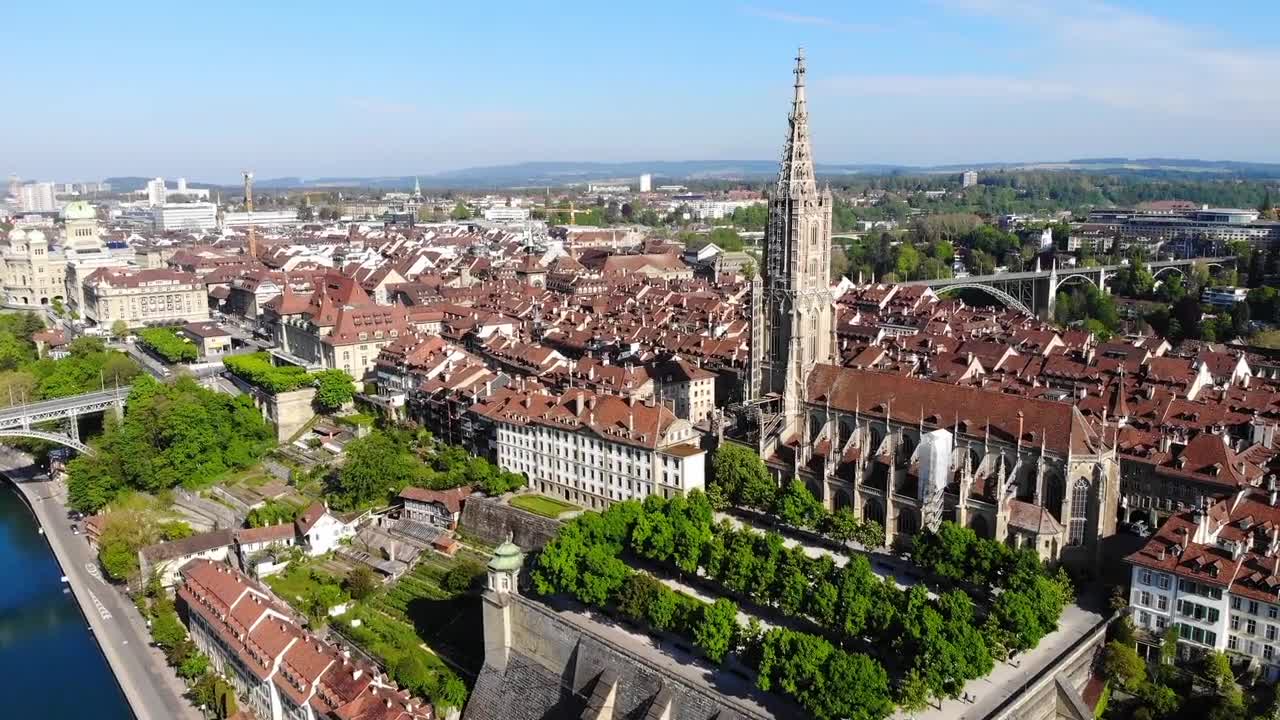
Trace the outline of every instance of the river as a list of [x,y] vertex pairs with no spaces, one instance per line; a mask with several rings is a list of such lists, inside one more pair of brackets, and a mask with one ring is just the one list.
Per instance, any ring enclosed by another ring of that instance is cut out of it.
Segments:
[[0,485],[0,689],[4,697],[4,717],[55,720],[90,717],[96,720],[133,720],[133,716],[74,599],[60,579],[61,570],[24,501],[6,480]]

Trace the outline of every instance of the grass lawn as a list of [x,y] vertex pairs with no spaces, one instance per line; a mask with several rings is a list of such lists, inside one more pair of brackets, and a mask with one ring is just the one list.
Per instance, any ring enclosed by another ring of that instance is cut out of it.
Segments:
[[532,512],[536,514],[555,519],[563,512],[582,509],[575,505],[540,495],[520,495],[512,498],[509,502],[512,506]]
[[285,571],[268,577],[265,582],[283,599],[292,605],[298,602],[300,598],[307,598],[311,591],[322,584],[337,584],[338,580],[322,572],[316,573],[313,568],[304,563],[292,563]]

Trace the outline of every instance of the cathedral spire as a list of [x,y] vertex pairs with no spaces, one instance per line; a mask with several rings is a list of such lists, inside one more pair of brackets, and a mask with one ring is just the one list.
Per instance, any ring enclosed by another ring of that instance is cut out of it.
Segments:
[[810,141],[806,93],[806,73],[804,51],[801,47],[796,57],[793,105],[789,118],[789,134],[784,150],[778,188],[778,196],[800,197],[816,194],[817,190]]

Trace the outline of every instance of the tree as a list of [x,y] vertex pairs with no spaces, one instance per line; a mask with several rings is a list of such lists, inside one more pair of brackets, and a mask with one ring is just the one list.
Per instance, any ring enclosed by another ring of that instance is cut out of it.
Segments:
[[360,564],[349,572],[343,583],[343,588],[353,599],[363,600],[371,596],[379,587],[380,583],[373,570],[366,565]]
[[1176,691],[1166,685],[1153,683],[1145,683],[1138,693],[1158,717],[1166,717],[1171,716],[1183,701]]
[[442,588],[453,594],[463,593],[470,589],[478,577],[484,574],[484,569],[472,562],[463,561],[450,568],[442,578]]
[[169,610],[158,614],[152,618],[151,633],[153,642],[160,648],[165,650],[176,647],[186,638],[186,633],[175,611]]
[[332,488],[332,503],[339,508],[355,508],[383,502],[393,493],[398,492],[408,485],[418,476],[419,466],[410,452],[395,441],[387,432],[375,431],[364,437],[353,440],[345,448],[345,461]]
[[693,639],[695,643],[709,659],[718,664],[722,662],[730,649],[737,626],[737,608],[736,604],[724,598],[718,598],[713,604],[703,606],[701,620],[694,628]]
[[723,443],[715,452],[712,463],[712,483],[708,490],[708,494],[714,506],[724,507],[733,503],[759,509],[771,508],[777,489],[777,484],[756,452],[745,446],[734,443]]
[[354,382],[351,376],[343,370],[335,369],[326,369],[313,374],[316,388],[314,403],[319,412],[333,412],[341,408],[353,399],[354,393]]
[[818,718],[839,718],[853,720],[880,720],[891,715],[894,709],[890,696],[888,678],[884,668],[876,661],[865,655],[834,651],[829,658],[812,695],[806,706]]
[[1222,695],[1229,693],[1229,689],[1235,687],[1235,680],[1229,657],[1225,653],[1215,652],[1205,655],[1203,672],[1206,679],[1216,692]]
[[129,327],[127,323],[123,320],[118,319],[111,324],[111,335],[117,340],[122,340],[128,335]]
[[1108,676],[1117,680],[1127,691],[1136,692],[1146,679],[1146,671],[1145,664],[1134,648],[1112,640],[1106,645],[1104,659],[1104,670]]
[[918,669],[912,668],[900,684],[898,690],[897,701],[901,709],[909,715],[914,715],[923,711],[930,706],[930,692],[927,684]]
[[576,595],[581,602],[591,605],[602,606],[620,589],[632,571],[604,545],[595,545],[587,549],[583,557],[583,568]]
[[317,583],[302,600],[302,609],[307,618],[310,625],[314,628],[324,627],[328,622],[330,609],[343,603],[347,599],[339,585],[328,583]]
[[453,209],[450,213],[450,217],[452,220],[459,221],[466,220],[471,218],[471,213],[465,202],[459,200]]
[[777,497],[774,510],[779,520],[786,524],[800,528],[815,528],[824,512],[824,508],[800,479],[793,479],[782,494]]
[[633,573],[624,583],[614,598],[614,602],[623,615],[637,622],[643,622],[647,621],[650,608],[660,593],[662,586],[660,581],[644,573]]
[[177,674],[184,679],[190,681],[194,680],[204,675],[208,672],[210,665],[208,657],[201,653],[196,651],[189,654],[177,667]]

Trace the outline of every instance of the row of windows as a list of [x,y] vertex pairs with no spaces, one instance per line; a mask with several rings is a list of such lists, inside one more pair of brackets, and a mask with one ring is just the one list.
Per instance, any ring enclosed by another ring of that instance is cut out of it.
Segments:
[[[1150,592],[1146,591],[1142,591],[1136,595],[1135,603],[1142,606],[1152,607],[1152,596]],[[1168,611],[1168,597],[1164,595],[1155,595],[1155,609],[1162,611]]]
[[[1242,639],[1232,635],[1228,637],[1228,649],[1235,652],[1240,652],[1249,655],[1254,656],[1258,655],[1259,644],[1252,640]],[[1274,647],[1271,645],[1261,645],[1261,657],[1265,660],[1272,660],[1274,656]]]
[[[1259,602],[1254,600],[1244,600],[1238,596],[1231,597],[1231,606],[1233,610],[1245,610],[1251,615],[1260,615],[1261,606]],[[1267,616],[1271,619],[1277,619],[1280,615],[1280,608],[1270,604],[1267,608]]]
[[[1179,579],[1178,588],[1180,593],[1186,593],[1198,595],[1216,600],[1221,600],[1223,593],[1222,588],[1217,587],[1184,579]],[[1233,603],[1239,599],[1233,599]]]
[[[1237,615],[1232,615],[1230,622],[1230,626],[1233,631],[1239,631],[1243,625],[1245,633],[1249,635],[1257,635],[1257,627],[1258,623],[1253,619],[1243,619]],[[1267,623],[1264,627],[1264,635],[1268,641],[1273,641],[1277,639],[1278,627]]]
[[[1178,613],[1183,616],[1197,620],[1214,624],[1218,622],[1221,613],[1215,608],[1208,607],[1185,600],[1178,600]],[[1233,623],[1236,619],[1237,618],[1233,618]]]
[[[1153,574],[1151,570],[1147,569],[1143,569],[1140,573],[1140,582],[1145,585],[1149,586],[1153,584]],[[1169,589],[1171,582],[1169,575],[1161,573],[1155,579],[1160,589]]]
[[1213,646],[1216,644],[1216,633],[1211,631],[1181,623],[1178,623],[1179,635],[1183,640],[1187,640],[1206,645]]

